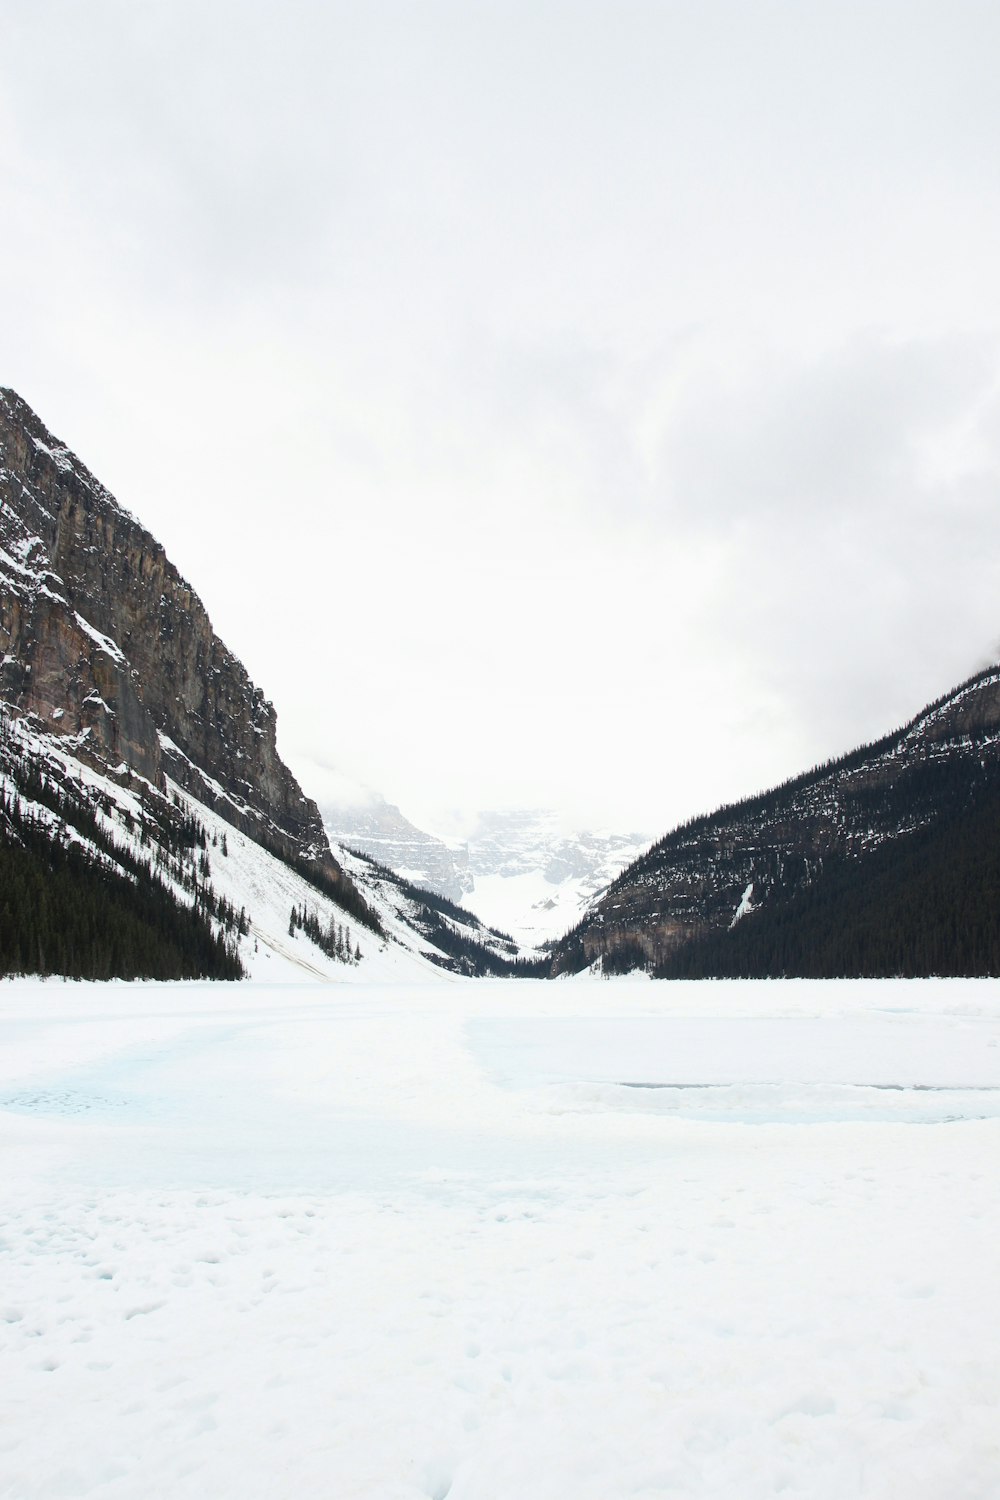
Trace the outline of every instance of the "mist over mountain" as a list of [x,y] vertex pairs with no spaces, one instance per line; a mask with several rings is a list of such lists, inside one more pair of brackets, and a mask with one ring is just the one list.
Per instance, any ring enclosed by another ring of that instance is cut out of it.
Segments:
[[474,882],[469,866],[468,846],[460,841],[447,842],[415,826],[399,809],[379,794],[359,789],[356,801],[323,802],[321,810],[325,830],[332,843],[361,851],[416,883],[452,900],[460,901],[473,890]]
[[621,834],[568,829],[558,816],[542,809],[481,812],[467,840],[469,868],[473,883],[464,901],[485,921],[508,932],[525,944],[536,946],[560,937],[607,884],[651,842],[636,833]]
[[588,903],[651,842],[641,835],[569,830],[556,813],[535,809],[478,812],[468,820],[468,830],[462,838],[442,839],[417,828],[400,810],[373,792],[353,802],[322,806],[324,825],[333,843],[361,850],[417,883],[463,904],[490,925],[512,935],[523,946],[533,949],[558,937],[579,918]]
[[274,708],[212,628],[206,608],[157,543],[12,390],[0,391],[0,840],[6,898],[0,917],[0,965],[6,972],[229,977],[284,968],[318,977],[398,972],[399,962],[471,975],[528,973],[543,960],[555,976],[599,965],[606,973],[640,969],[659,977],[996,973],[1000,964],[1000,666],[981,671],[892,734],[766,792],[689,821],[648,848],[640,835],[567,831],[555,814],[534,810],[482,812],[462,839],[442,839],[415,826],[402,811],[374,793],[321,813],[277,754]]

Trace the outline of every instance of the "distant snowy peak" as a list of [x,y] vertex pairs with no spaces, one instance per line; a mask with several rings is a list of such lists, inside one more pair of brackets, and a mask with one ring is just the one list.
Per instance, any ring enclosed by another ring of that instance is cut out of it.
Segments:
[[324,826],[332,844],[360,851],[414,883],[459,903],[474,888],[465,845],[454,846],[418,828],[403,815],[400,809],[375,793],[369,793],[363,802],[320,805]]
[[642,853],[651,840],[638,833],[619,835],[584,830],[568,831],[563,821],[550,810],[485,811],[479,817],[468,842],[469,868],[475,885],[464,901],[478,915],[526,945],[537,947],[562,935],[617,874]]
[[508,934],[527,947],[532,948],[559,936],[580,917],[583,907],[648,846],[649,840],[638,834],[622,836],[584,831],[569,832],[555,813],[542,810],[488,811],[477,814],[467,840],[449,843],[416,827],[399,809],[374,793],[353,805],[323,805],[324,826],[334,845],[359,850],[415,883],[461,903],[489,925]]
[[569,880],[579,880],[599,886],[605,882],[605,871],[618,864],[619,856],[626,863],[649,841],[642,835],[634,833],[619,835],[584,830],[567,831],[565,824],[554,812],[535,809],[488,811],[480,814],[468,842],[470,868],[474,876],[499,876],[505,878],[539,872],[549,884],[557,885]]

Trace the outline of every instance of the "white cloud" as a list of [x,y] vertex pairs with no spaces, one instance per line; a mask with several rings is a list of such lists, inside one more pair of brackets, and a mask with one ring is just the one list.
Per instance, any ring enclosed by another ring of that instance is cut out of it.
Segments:
[[174,3],[166,7],[40,0],[14,6],[0,69],[6,232],[0,241],[7,361],[1,372],[162,540],[277,707],[285,749],[381,789],[406,809],[539,801],[650,830],[877,733],[971,670],[997,640],[1000,294],[993,251],[1000,227],[995,167],[1000,119],[993,74],[1000,13],[980,3],[789,6],[570,4]]

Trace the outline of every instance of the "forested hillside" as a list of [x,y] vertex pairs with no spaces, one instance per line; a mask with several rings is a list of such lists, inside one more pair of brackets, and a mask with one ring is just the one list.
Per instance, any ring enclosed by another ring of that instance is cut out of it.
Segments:
[[839,856],[827,862],[821,873],[783,905],[747,913],[733,928],[694,941],[677,950],[653,971],[658,978],[744,977],[922,977],[938,975],[980,976],[1000,974],[1000,792],[993,790],[973,799],[963,812],[882,847],[863,862]]
[[151,799],[133,822],[134,841],[114,839],[102,804],[70,777],[62,778],[28,754],[6,721],[0,721],[0,973],[58,974],[77,979],[194,978],[238,979],[245,973],[237,951],[237,938],[247,932],[247,916],[216,894],[207,876],[206,831],[192,816],[166,799]]
[[573,972],[598,962],[606,973],[642,969],[659,976],[764,975],[1000,974],[995,928],[996,866],[990,843],[1000,789],[1000,669],[992,666],[939,699],[901,729],[775,788],[686,823],[668,834],[618,877],[579,923],[555,948],[553,972]]

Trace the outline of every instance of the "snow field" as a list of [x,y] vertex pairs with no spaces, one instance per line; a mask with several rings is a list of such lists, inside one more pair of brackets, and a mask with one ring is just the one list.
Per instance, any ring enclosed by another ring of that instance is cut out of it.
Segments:
[[521,947],[532,949],[550,939],[559,938],[579,921],[594,893],[594,880],[568,878],[559,883],[548,881],[539,869],[512,875],[476,875],[474,890],[462,897],[462,903],[490,925],[514,937]]
[[[267,983],[323,981],[341,984],[356,981],[366,984],[393,979],[416,982],[423,976],[440,983],[441,971],[416,951],[415,935],[404,927],[385,903],[365,892],[392,941],[381,939],[348,915],[282,861],[168,780],[168,788],[202,824],[210,840],[216,839],[208,851],[213,888],[238,910],[243,907],[251,918],[251,934],[240,942],[240,954],[251,979]],[[330,959],[302,932],[288,933],[289,917],[293,906],[314,911],[324,928],[331,919],[350,928],[352,944],[361,947],[363,958],[357,967]],[[228,854],[221,853],[223,838]]]
[[[0,1256],[0,1495],[23,1500],[61,1496],[375,1500],[575,1500],[795,1497],[799,1500],[994,1500],[1000,1490],[997,1118],[911,1124],[904,1097],[972,1079],[970,1117],[994,1088],[1000,1010],[994,985],[547,985],[524,982],[332,987],[7,984],[0,988],[0,1146],[5,1164]],[[620,1065],[640,1056],[648,1083],[715,1075],[735,1088],[715,1120],[657,1108],[658,1089],[621,1089]],[[881,1084],[882,1116],[816,1121],[816,1090],[852,1085],[864,1069]],[[747,1124],[745,1092],[768,1057],[783,1077],[772,1085],[792,1101],[773,1122]]]
[[[345,851],[341,862],[356,872],[368,903],[381,919],[385,938],[369,931],[283,862],[167,778],[166,789],[204,828],[210,844],[205,853],[215,894],[230,901],[237,912],[244,907],[250,921],[250,933],[239,941],[240,956],[251,979],[267,983],[332,982],[342,984],[357,980],[366,984],[389,981],[441,983],[442,969],[423,956],[429,947],[399,915],[376,881]],[[150,849],[142,844],[139,829],[143,810],[140,795],[76,760],[57,736],[35,734],[23,720],[12,719],[8,729],[26,756],[59,773],[59,779],[77,783],[90,794],[91,809],[105,833],[118,848],[144,861],[150,860]],[[352,949],[359,946],[363,957],[357,966],[330,959],[302,931],[288,932],[291,908],[307,908],[325,929],[331,921],[349,929]],[[56,815],[42,805],[20,798],[24,808],[44,822],[57,822]],[[179,900],[189,905],[193,898],[170,874],[160,872]],[[0,769],[0,788],[19,796],[13,779]],[[73,833],[73,841],[86,845],[99,861],[109,858],[86,840]]]

